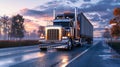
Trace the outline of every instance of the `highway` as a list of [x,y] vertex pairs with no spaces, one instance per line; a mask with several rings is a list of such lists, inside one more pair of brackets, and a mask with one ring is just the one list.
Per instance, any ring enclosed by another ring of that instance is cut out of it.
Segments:
[[40,50],[38,45],[36,46],[30,46],[20,47],[4,48],[0,49],[0,67],[65,67],[69,62],[69,61],[73,59],[78,55],[90,47],[86,46],[82,47],[77,47],[70,51],[63,50],[49,49],[46,51],[42,51]]
[[107,43],[100,42],[94,46],[90,48],[89,48],[87,52],[81,56],[77,57],[77,59],[67,65],[66,67],[120,67],[120,55],[106,44]]
[[120,55],[119,55],[113,50],[111,50],[111,48],[105,44],[102,43],[102,41],[95,41],[93,45],[94,46],[88,47],[87,43],[85,46],[81,47],[77,47],[70,51],[63,50],[49,49],[46,51],[42,51],[40,50],[38,45],[34,46],[17,47],[8,48],[4,48],[0,49],[0,67],[119,67],[120,65]]

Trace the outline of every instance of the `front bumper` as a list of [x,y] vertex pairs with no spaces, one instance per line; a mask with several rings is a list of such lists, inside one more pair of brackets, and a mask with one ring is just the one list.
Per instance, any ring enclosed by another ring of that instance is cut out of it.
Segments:
[[67,48],[68,46],[67,40],[61,40],[63,41],[55,42],[42,41],[42,44],[39,44],[39,48]]
[[67,48],[68,45],[66,44],[41,44],[40,43],[39,48]]

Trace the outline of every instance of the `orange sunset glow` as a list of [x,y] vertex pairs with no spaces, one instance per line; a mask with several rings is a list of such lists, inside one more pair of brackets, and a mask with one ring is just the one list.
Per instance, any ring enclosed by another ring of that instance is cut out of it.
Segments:
[[[26,19],[24,24],[25,26],[26,31],[31,32],[35,31],[33,30],[38,30],[38,27],[41,26],[51,25],[52,23],[52,19],[54,18],[50,17],[47,17],[47,16],[40,18],[36,18],[27,16],[23,17]],[[27,21],[27,19],[30,19],[30,21]]]

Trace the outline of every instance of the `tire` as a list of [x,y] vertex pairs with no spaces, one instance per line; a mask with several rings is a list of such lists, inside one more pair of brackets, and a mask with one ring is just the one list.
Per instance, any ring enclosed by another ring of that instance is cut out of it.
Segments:
[[88,43],[86,44],[92,44],[92,41],[90,40],[86,42]]
[[69,39],[68,44],[67,50],[72,50],[73,46],[72,45],[72,40],[70,40]]
[[82,47],[82,44],[80,43],[76,45],[78,46],[76,47]]
[[41,51],[47,51],[47,48],[40,48]]

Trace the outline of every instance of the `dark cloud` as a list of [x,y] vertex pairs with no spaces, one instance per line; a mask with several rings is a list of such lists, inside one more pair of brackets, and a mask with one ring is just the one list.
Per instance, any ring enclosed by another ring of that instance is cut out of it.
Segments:
[[[53,11],[56,7],[56,11],[58,13],[63,13],[65,11],[72,11],[73,13],[74,9],[75,8],[71,7],[62,5],[63,6],[59,5],[57,7],[54,6],[56,5],[49,5],[49,7],[43,6],[38,7],[43,9],[44,8],[46,10],[40,11],[38,10],[28,9],[20,13],[24,14],[22,15],[33,16],[38,17],[42,17],[47,15],[48,16],[52,16],[53,15]],[[52,4],[51,2],[50,4]],[[51,7],[51,8],[50,9],[50,7]]]
[[113,17],[112,12],[107,12],[106,10],[106,14],[101,16],[102,19],[112,19]]
[[84,0],[84,2],[90,2],[92,0]]
[[120,5],[116,5],[114,6],[110,4],[105,3],[107,4],[104,3],[100,3],[102,4],[92,5],[88,4],[84,4],[81,6],[91,6],[87,8],[84,8],[80,9],[81,11],[88,12],[103,12],[107,11],[107,9],[113,10],[115,7],[119,7]]
[[78,0],[68,0],[73,3],[78,2]]
[[[120,1],[116,0],[117,1],[113,0],[103,0],[101,1],[96,4],[84,3],[80,6],[77,7],[79,7],[79,11],[88,12],[103,12],[107,11],[107,9],[113,10],[115,7],[119,7],[120,5],[119,4],[111,5],[114,3],[120,3]],[[74,7],[66,6],[66,5],[59,3],[61,2],[55,1],[51,1],[53,2],[49,2],[44,5],[38,7],[36,8],[43,9],[43,8],[46,10],[42,11],[32,10],[27,10],[29,11],[25,13],[32,15],[30,14],[34,15],[33,14],[37,15],[36,14],[38,15],[45,14],[45,13],[48,14],[53,11],[53,10],[56,6],[56,10],[59,12],[67,10],[70,11],[74,11]],[[79,0],[68,0],[68,1],[72,2],[76,2]],[[83,0],[86,1],[91,1],[89,0]]]
[[[106,9],[110,9],[112,12],[115,7],[120,7],[120,0],[119,1],[117,0],[102,0],[96,4],[89,4],[91,3],[83,4],[81,5],[79,10],[85,12],[104,12],[108,10]],[[89,7],[86,7],[87,6]],[[82,7],[82,8],[81,9],[81,7]]]
[[[89,13],[90,12],[91,14],[91,12],[95,13],[93,12],[97,13],[95,12],[99,13],[97,14],[91,15],[87,15],[90,17],[94,17],[91,19],[90,20],[99,24],[100,24],[100,27],[106,27],[104,26],[109,25],[110,18],[111,20],[113,17],[113,12],[114,8],[119,7],[120,7],[120,0],[118,1],[119,0],[114,1],[116,0],[103,0],[101,1],[96,4],[83,4],[80,6],[84,8],[80,8],[79,11],[81,11]],[[85,6],[90,6],[88,7],[83,7]],[[98,14],[99,14],[99,17],[98,15]]]
[[[88,1],[87,2],[89,3],[85,3],[81,4],[83,5],[77,6],[78,7],[78,11],[80,12],[89,13],[94,12],[92,13],[97,12],[98,14],[97,14],[91,15],[90,14],[87,16],[91,17],[92,16],[93,18],[89,20],[92,20],[93,22],[96,21],[94,22],[98,21],[99,24],[104,25],[103,23],[109,22],[109,21],[113,16],[113,9],[117,7],[120,7],[120,0],[100,0],[98,3],[94,4],[90,3],[92,0],[84,0],[84,2]],[[72,11],[72,12],[74,11],[74,7],[73,6],[72,8],[70,3],[73,3],[75,6],[75,2],[76,3],[80,0],[69,0],[65,1],[67,5],[66,6],[64,2],[61,2],[64,0],[56,1],[53,0],[53,1],[46,3],[45,5],[39,6],[36,8],[43,9],[45,10],[41,10],[43,11],[29,9],[24,12],[21,12],[25,15],[39,17],[46,16],[44,15],[50,16],[54,15],[52,13],[54,8],[56,7],[56,12],[59,13],[63,13],[65,11]],[[100,16],[98,16],[98,15],[99,13]],[[103,21],[104,20],[106,21]]]
[[[52,16],[53,14],[53,9],[56,8],[56,13],[63,13],[65,11],[69,11],[74,12],[74,9],[76,5],[78,8],[78,12],[82,12],[88,14],[86,15],[91,22],[92,23],[98,24],[96,26],[96,27],[100,27],[93,30],[96,31],[100,31],[104,29],[104,27],[108,26],[109,24],[110,19],[114,18],[113,17],[113,12],[114,8],[119,7],[120,7],[120,0],[98,0],[100,1],[96,3],[92,3],[91,4],[92,0],[82,0],[85,2],[81,4],[81,2],[79,6],[79,2],[81,1],[77,0],[64,0],[66,1],[62,0],[54,0],[52,1],[47,3],[43,5],[35,7],[37,8],[37,10],[35,9],[26,9],[21,12],[24,16],[25,15],[35,17],[40,17],[38,18],[45,16]],[[27,20],[25,21],[29,21],[29,22],[33,20]]]
[[58,3],[56,2],[58,1],[54,1],[50,2],[46,3],[46,4],[51,5]]
[[49,8],[47,6],[43,5],[36,8],[44,9]]
[[24,10],[25,9],[21,10],[23,12],[20,12],[24,15],[29,16],[33,16],[44,15],[44,12],[43,11],[39,11],[30,9],[26,9]]
[[98,14],[93,14],[95,15],[89,15],[93,17],[92,19],[89,20],[96,21],[101,21],[101,20]]

